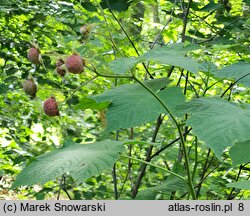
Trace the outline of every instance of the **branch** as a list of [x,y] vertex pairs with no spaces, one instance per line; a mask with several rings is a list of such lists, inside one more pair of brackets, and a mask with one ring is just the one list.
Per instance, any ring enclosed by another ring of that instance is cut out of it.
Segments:
[[[241,164],[239,168],[237,176],[235,181],[238,182],[242,169],[243,171],[244,165]],[[234,193],[235,188],[233,187],[230,192],[228,196],[227,200],[231,200],[235,198],[235,196],[233,196],[233,191]]]
[[[132,40],[126,31],[123,27],[122,25],[113,12],[107,0],[106,1],[106,2],[108,6],[109,10],[111,14],[122,30],[126,36],[133,48],[138,56],[140,56],[139,52],[135,46],[134,42]],[[150,73],[144,62],[142,62],[143,66],[147,73],[150,77],[151,79],[155,79],[154,78]]]
[[202,181],[203,183],[202,179],[204,178],[205,174],[208,169],[208,162],[211,151],[211,149],[209,148],[206,156],[206,160],[203,166],[202,172],[200,176],[200,183],[198,184],[197,185],[198,188],[196,192],[196,197],[199,197],[200,189],[201,191]]
[[145,163],[146,164],[154,167],[166,172],[175,176],[180,179],[186,183],[188,182],[186,181],[185,177],[179,175],[169,170],[154,164],[148,162],[143,160],[132,157],[125,155],[119,155],[122,157],[133,160],[137,161],[141,163]]
[[246,74],[233,82],[229,85],[229,86],[223,93],[220,97],[222,98],[227,92],[228,91],[236,84],[241,80],[246,77],[250,75],[250,73],[248,73]]
[[115,200],[117,200],[119,196],[118,192],[117,183],[116,167],[116,162],[113,166],[112,174],[113,178],[114,190]]
[[64,175],[62,175],[59,185],[60,185],[59,188],[57,198],[58,201],[60,198],[60,193],[63,187],[63,183]]
[[230,23],[226,26],[225,27],[218,31],[217,32],[217,33],[210,38],[206,40],[199,42],[197,43],[200,44],[201,44],[211,41],[218,35],[223,31],[225,30],[230,26],[240,19],[240,17],[237,18]]
[[[140,172],[138,176],[137,180],[133,188],[132,193],[132,198],[134,199],[136,196],[138,192],[138,190],[140,186],[141,182],[146,170],[147,164],[146,165],[145,163],[140,166]],[[151,141],[154,142],[156,141],[156,137],[157,135],[163,120],[163,119],[160,114],[157,120],[157,122],[152,139]],[[150,146],[147,151],[146,156],[146,161],[149,162],[150,162],[151,158],[151,154],[153,149],[153,146]]]
[[88,80],[79,86],[79,87],[74,90],[73,91],[70,95],[70,96],[67,97],[64,101],[59,104],[61,105],[63,103],[67,102],[71,97],[72,99],[72,96],[84,86],[88,84],[90,82],[96,79],[98,76],[95,76],[93,77],[89,80]]
[[113,48],[114,51],[116,49],[122,57],[123,55],[118,48],[115,43],[113,37],[111,33],[111,31],[109,27],[108,22],[105,15],[103,10],[101,6],[99,4],[99,7],[101,11],[103,17],[106,25],[107,27],[108,33],[110,38],[108,39],[111,41]]
[[191,177],[189,162],[186,147],[184,138],[182,133],[181,128],[177,121],[168,108],[160,98],[147,86],[139,80],[133,75],[133,79],[136,81],[143,87],[152,94],[152,96],[156,98],[159,103],[160,103],[170,116],[177,128],[183,150],[184,157],[185,161],[186,168],[188,179],[188,183],[190,191],[191,194],[193,199],[196,199],[196,197],[192,181],[192,175]]
[[[176,139],[172,141],[168,144],[157,151],[150,157],[150,160],[157,156],[163,151],[174,144],[175,143],[180,140],[180,137],[176,138]],[[191,127],[187,132],[188,133],[184,134],[182,135],[184,136],[189,133],[192,129]]]
[[[167,21],[165,25],[163,27],[160,32],[156,37],[152,44],[150,44],[150,49],[153,49],[154,47],[157,43],[157,42],[159,39],[162,33],[167,26],[172,20],[172,18],[171,17],[173,12],[172,11],[170,18],[167,20]],[[173,9],[171,10],[173,11]]]
[[134,77],[130,76],[122,75],[115,75],[105,74],[99,73],[96,69],[93,64],[90,65],[94,68],[93,69],[89,67],[85,66],[85,67],[95,73],[97,76],[109,78],[116,78],[114,79],[119,78],[126,78],[130,79]]
[[182,42],[185,42],[186,39],[185,38],[187,23],[189,11],[192,1],[193,0],[189,0],[186,10],[186,11],[183,21],[183,25],[182,38]]

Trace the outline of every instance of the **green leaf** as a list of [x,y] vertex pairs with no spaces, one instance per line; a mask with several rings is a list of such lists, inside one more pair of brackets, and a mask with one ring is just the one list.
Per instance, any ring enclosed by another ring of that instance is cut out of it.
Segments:
[[247,180],[243,181],[235,182],[227,184],[227,187],[235,187],[233,188],[243,189],[250,190],[250,180]]
[[228,147],[232,146],[235,141],[244,141],[250,138],[249,130],[250,126],[250,110],[246,110],[235,104],[225,101],[221,99],[213,98],[203,98],[199,99],[193,100],[177,108],[178,109],[190,114],[190,118],[188,119],[187,124],[193,128],[192,132],[196,135],[203,141],[213,150],[217,157],[220,157],[224,150]]
[[242,62],[238,62],[240,63],[233,64],[229,66],[223,68],[219,70],[213,72],[213,73],[216,77],[230,79],[236,80],[241,79],[237,82],[250,87],[250,63]]
[[249,155],[250,149],[250,140],[248,140],[241,142],[237,142],[231,147],[230,152],[230,156],[232,159],[234,165],[243,164],[241,163],[246,163],[250,162],[250,153]]
[[86,109],[101,110],[105,109],[109,104],[108,102],[97,103],[96,101],[90,98],[85,97],[80,100],[80,101],[75,107],[78,111],[78,109],[82,110]]
[[112,71],[116,74],[124,74],[132,68],[132,67],[139,61],[133,58],[120,58],[118,59],[117,59],[109,63],[109,66]]
[[60,149],[55,150],[49,153],[44,154],[38,157],[36,161],[35,161],[25,168],[23,170],[17,177],[12,187],[12,188],[16,188],[23,185],[31,186],[35,184],[43,184],[56,178],[68,172],[75,180],[77,183],[81,183],[85,179],[100,174],[103,170],[107,169],[111,169],[113,165],[119,157],[119,153],[123,150],[123,142],[113,141],[102,141],[98,142],[89,144],[78,144],[76,143]]
[[206,72],[209,73],[214,74],[214,72],[216,72],[218,70],[216,66],[216,65],[211,62],[203,62],[199,64],[199,71],[205,72],[206,74]]
[[174,45],[172,45],[160,47],[157,47],[151,50],[150,50],[143,55],[137,58],[140,60],[144,61],[148,61],[152,60],[164,64],[174,65],[175,66],[180,67],[194,73],[195,74],[197,74],[199,68],[198,63],[191,58],[190,57],[186,57],[185,55],[189,49],[181,46],[178,44]]
[[[107,131],[117,130],[121,128],[129,128],[135,126],[141,125],[141,124],[154,121],[161,113],[166,113],[165,109],[151,93],[139,84],[135,83],[136,84],[128,84],[120,86],[110,90],[105,91],[103,94],[91,97],[98,102],[108,101],[111,103],[108,109],[106,114],[107,120]],[[170,87],[163,90],[159,90],[164,87],[169,83],[168,79],[164,78],[146,81],[145,83],[149,88],[157,94],[170,110],[176,115],[175,108],[178,104],[179,105],[185,101],[184,95],[179,87]]]
[[197,46],[191,46],[183,47],[183,44],[172,44],[174,45],[170,45],[161,47],[157,47],[148,51],[144,54],[138,57],[134,58],[123,58],[117,59],[109,63],[111,70],[115,73],[119,74],[123,74],[129,70],[133,67],[138,63],[144,61],[155,61],[164,64],[172,65],[183,68],[195,74],[197,74],[199,68],[198,63],[191,58],[190,57],[186,57],[187,52],[193,50],[197,49]]

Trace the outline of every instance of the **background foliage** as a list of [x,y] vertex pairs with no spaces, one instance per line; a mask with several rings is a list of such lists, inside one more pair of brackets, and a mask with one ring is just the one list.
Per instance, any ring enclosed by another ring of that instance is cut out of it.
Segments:
[[[248,199],[250,195],[249,164],[250,141],[249,130],[250,126],[249,95],[250,78],[249,49],[250,2],[246,0],[207,0],[203,1],[189,0],[109,1],[88,0],[84,1],[28,0],[0,1],[0,180],[0,199],[197,199]],[[77,75],[69,73],[62,79],[55,71],[58,58],[65,58],[75,52],[82,56],[87,63],[84,73]],[[59,103],[60,116],[54,118],[45,115],[42,106],[42,102],[53,95]],[[21,83],[31,75],[38,85],[37,97],[32,100],[23,91]],[[34,65],[27,60],[27,52],[32,43],[38,43],[44,64]],[[90,34],[81,35],[79,28],[84,25],[90,27]]]

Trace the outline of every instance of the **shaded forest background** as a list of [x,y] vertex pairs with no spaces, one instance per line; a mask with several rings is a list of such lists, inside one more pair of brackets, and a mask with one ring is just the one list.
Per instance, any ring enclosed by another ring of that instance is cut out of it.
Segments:
[[[190,1],[184,0],[101,1],[12,0],[0,2],[0,199],[250,199],[249,161],[250,141],[249,130],[250,126],[249,95],[250,78],[249,49],[250,31],[249,0]],[[57,73],[56,66],[58,59],[65,59],[74,53],[82,57],[85,64],[84,73],[76,74],[68,72],[63,76]],[[44,114],[43,102],[51,96],[55,97],[61,115],[53,117]],[[36,98],[32,98],[23,91],[23,83],[29,78],[33,78],[37,86]],[[27,57],[28,50],[34,45],[40,48],[40,64],[33,64]]]

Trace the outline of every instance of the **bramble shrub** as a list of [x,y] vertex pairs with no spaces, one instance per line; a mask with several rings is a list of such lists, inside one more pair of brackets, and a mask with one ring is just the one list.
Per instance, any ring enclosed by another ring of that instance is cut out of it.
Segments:
[[1,123],[0,134],[0,198],[25,199],[234,199],[249,199],[250,187],[249,173],[250,167],[250,123],[249,88],[250,84],[249,43],[249,1],[188,1],[95,1],[13,0],[0,3],[0,34],[1,38],[0,65],[1,69],[0,100],[1,105],[0,114]]

